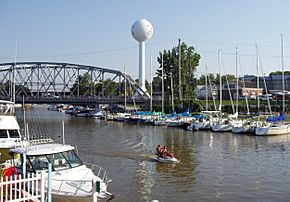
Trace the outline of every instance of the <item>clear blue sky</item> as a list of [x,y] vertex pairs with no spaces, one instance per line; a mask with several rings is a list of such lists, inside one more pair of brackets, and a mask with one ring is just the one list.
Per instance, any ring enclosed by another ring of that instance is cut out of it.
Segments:
[[255,43],[259,45],[263,69],[266,74],[272,71],[281,70],[280,50],[280,34],[283,33],[285,44],[284,56],[285,69],[289,71],[290,63],[290,1],[284,0],[197,0],[182,0],[178,1],[170,0],[149,0],[143,1],[123,0],[19,0],[0,0],[0,62],[13,62],[15,53],[15,43],[17,39],[17,61],[42,61],[63,62],[101,66],[121,70],[126,66],[127,70],[134,78],[138,78],[138,43],[132,38],[130,30],[132,25],[136,20],[144,18],[150,21],[154,28],[153,37],[146,42],[146,79],[149,79],[149,56],[153,56],[153,73],[158,66],[156,59],[159,51],[176,46],[179,38],[186,43],[195,47],[196,51],[201,54],[201,61],[197,71],[198,75],[205,71],[205,63],[207,63],[209,72],[218,73],[217,56],[218,48],[223,52],[224,72],[234,74],[235,55],[235,47],[238,46],[242,72],[249,74],[255,74]]

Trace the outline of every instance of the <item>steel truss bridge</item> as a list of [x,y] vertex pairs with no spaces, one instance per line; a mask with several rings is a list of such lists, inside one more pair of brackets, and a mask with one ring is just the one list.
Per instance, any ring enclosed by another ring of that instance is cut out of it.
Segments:
[[[134,80],[129,75],[117,70],[94,66],[51,62],[18,62],[16,63],[4,63],[0,64],[0,93],[1,99],[7,99],[14,100],[19,103],[23,101],[23,97],[27,103],[73,103],[77,104],[82,103],[124,103],[124,89],[120,88],[125,83],[127,87],[133,89],[135,96],[138,92],[138,99],[133,100],[138,102],[138,100],[143,102],[149,98],[148,92],[144,92]],[[84,78],[85,74],[89,80],[88,84],[85,88],[85,95],[80,95],[80,90],[82,81],[80,78]],[[113,93],[109,94],[104,92],[111,86],[113,82],[118,84],[115,88]],[[95,84],[97,83],[101,85],[101,89],[96,93]],[[127,94],[126,97],[128,102],[132,101],[132,95]],[[115,96],[118,91],[119,96]],[[109,79],[110,82],[104,82]]]

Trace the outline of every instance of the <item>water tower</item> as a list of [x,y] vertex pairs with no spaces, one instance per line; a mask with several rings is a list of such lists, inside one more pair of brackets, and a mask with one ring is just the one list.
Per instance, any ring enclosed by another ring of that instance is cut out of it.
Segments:
[[139,85],[145,93],[147,91],[145,85],[145,41],[153,36],[153,28],[152,24],[148,21],[144,19],[140,19],[142,20],[138,20],[132,25],[131,32],[132,36],[139,42]]

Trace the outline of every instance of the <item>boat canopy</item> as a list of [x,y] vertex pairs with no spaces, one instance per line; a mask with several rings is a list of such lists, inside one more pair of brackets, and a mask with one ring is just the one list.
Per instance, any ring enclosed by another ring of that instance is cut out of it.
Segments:
[[279,116],[273,116],[275,117],[272,116],[267,118],[266,121],[269,122],[275,122],[284,121],[285,119],[284,113],[282,111]]
[[142,115],[155,116],[159,116],[164,115],[164,112],[158,112],[152,111],[154,112],[148,111],[140,111],[133,113],[136,115],[144,116]]
[[29,146],[25,147],[21,147],[15,148],[10,150],[11,153],[24,154],[24,152],[27,156],[34,155],[53,154],[67,151],[72,150],[74,150],[74,147],[70,145],[66,145],[60,144],[53,143],[49,144],[42,144]]
[[181,116],[190,116],[189,109],[188,107],[186,110],[186,111],[183,112],[177,115]]

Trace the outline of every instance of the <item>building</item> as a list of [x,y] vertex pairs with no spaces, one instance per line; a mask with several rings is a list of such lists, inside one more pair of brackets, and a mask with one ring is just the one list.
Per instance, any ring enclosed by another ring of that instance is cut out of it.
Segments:
[[[244,97],[246,96],[251,99],[256,99],[256,98],[258,94],[261,95],[263,94],[263,88],[249,87],[244,87],[243,82],[239,81],[238,88],[238,95],[239,97],[244,96]],[[229,81],[228,83],[224,83],[223,86],[222,91],[223,95],[222,96],[223,100],[225,100],[236,99],[237,97],[236,93],[237,95],[236,81]]]
[[212,99],[217,97],[218,95],[218,90],[217,86],[213,85],[214,86],[208,85],[206,89],[206,85],[197,85],[194,91],[197,99],[200,99],[205,100],[207,95],[208,99]]

